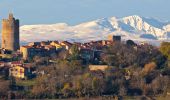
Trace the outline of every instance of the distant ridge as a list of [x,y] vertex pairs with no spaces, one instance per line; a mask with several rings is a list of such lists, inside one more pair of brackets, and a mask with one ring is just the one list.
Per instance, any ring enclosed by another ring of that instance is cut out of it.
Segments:
[[65,40],[83,42],[94,40],[96,40],[107,39],[108,35],[121,35],[123,39],[131,39],[137,41],[170,41],[170,23],[168,22],[163,22],[153,18],[150,18],[142,17],[135,15],[131,16],[130,16],[122,18],[117,18],[115,17],[98,19],[93,21],[82,23],[78,25],[72,26],[67,25],[69,24],[63,23],[38,25],[25,25],[20,27],[21,31],[21,40],[25,42],[35,41],[52,40]]

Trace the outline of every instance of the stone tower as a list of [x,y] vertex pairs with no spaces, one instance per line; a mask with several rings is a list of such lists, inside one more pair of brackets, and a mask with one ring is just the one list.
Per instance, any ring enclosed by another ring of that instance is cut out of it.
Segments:
[[19,49],[19,20],[14,18],[12,13],[10,13],[8,19],[3,19],[2,22],[2,42],[1,47],[8,50],[15,51]]

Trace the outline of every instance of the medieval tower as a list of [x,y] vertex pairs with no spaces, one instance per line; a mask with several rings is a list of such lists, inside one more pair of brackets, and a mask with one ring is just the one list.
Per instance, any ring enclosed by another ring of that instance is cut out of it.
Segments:
[[8,19],[3,19],[2,22],[2,42],[1,47],[8,50],[15,51],[19,49],[19,20],[14,18],[13,16],[14,15],[10,13]]

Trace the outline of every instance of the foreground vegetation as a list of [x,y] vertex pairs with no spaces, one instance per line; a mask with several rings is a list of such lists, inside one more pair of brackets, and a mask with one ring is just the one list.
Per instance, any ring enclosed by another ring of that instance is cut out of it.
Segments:
[[[29,80],[22,80],[13,78],[9,79],[1,78],[0,85],[0,98],[9,98],[22,99],[26,98],[33,99],[45,99],[47,98],[52,99],[59,98],[57,99],[66,98],[83,98],[106,99],[128,99],[128,98],[132,99],[132,97],[140,99],[159,98],[165,98],[170,92],[170,68],[169,64],[170,58],[170,43],[162,43],[161,47],[159,48],[149,45],[144,45],[137,47],[134,45],[129,45],[120,43],[116,43],[118,44],[111,45],[103,49],[103,53],[101,54],[100,59],[90,61],[86,64],[83,58],[82,60],[76,46],[71,47],[71,54],[68,53],[68,51],[62,51],[56,55],[52,55],[49,57],[39,57],[37,56],[32,59],[32,65],[36,67],[37,77],[33,79]],[[89,71],[88,65],[93,63],[98,64],[106,64],[110,66],[109,68],[104,71]],[[49,59],[53,61],[53,63],[49,63]]]

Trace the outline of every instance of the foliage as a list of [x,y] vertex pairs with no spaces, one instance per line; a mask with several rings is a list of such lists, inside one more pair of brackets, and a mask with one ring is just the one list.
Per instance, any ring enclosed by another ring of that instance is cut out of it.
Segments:
[[170,42],[163,42],[160,47],[160,50],[162,53],[163,54],[170,60]]
[[105,49],[104,54],[102,57],[104,63],[105,61],[108,65],[117,66],[121,68],[123,67],[127,67],[132,65],[137,66],[135,65],[142,67],[146,64],[153,61],[154,62],[155,62],[158,68],[166,67],[165,66],[166,59],[162,54],[157,48],[150,45],[138,46],[122,44],[123,43],[117,43],[113,45],[111,45]]
[[146,63],[143,69],[143,73],[146,74],[150,73],[152,71],[156,68],[157,65],[153,62],[151,62],[147,64]]
[[6,80],[0,80],[0,97],[7,96],[8,92],[10,89],[10,82]]
[[70,54],[71,54],[69,58],[72,60],[78,60],[80,55],[79,53],[79,49],[77,45],[73,45],[70,49]]
[[[7,98],[9,94],[14,95],[15,99],[61,99],[73,98],[92,97],[98,97],[108,95],[116,98],[120,97],[129,96],[150,96],[161,95],[166,94],[169,88],[170,78],[169,69],[166,64],[167,60],[167,53],[163,53],[167,50],[162,49],[158,50],[158,48],[150,45],[143,45],[139,46],[135,45],[128,45],[121,43],[116,43],[113,45],[106,46],[102,52],[101,58],[103,63],[108,64],[109,68],[104,71],[89,71],[88,64],[84,66],[82,59],[79,58],[80,53],[77,45],[73,45],[69,51],[62,50],[55,55],[49,57],[45,57],[35,56],[31,65],[36,67],[37,78],[30,80],[18,80],[11,77],[11,82],[8,80],[0,80],[0,98],[6,97]],[[54,62],[48,62],[49,60]],[[8,92],[11,91],[11,93]]]

